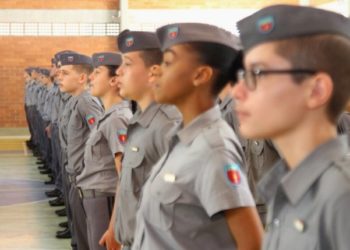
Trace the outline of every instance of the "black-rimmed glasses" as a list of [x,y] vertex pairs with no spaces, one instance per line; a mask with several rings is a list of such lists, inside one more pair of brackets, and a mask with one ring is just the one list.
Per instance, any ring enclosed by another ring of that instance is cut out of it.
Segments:
[[237,78],[240,82],[240,80],[244,80],[246,85],[247,86],[249,90],[255,90],[257,85],[257,81],[258,77],[265,75],[274,74],[302,74],[313,75],[317,72],[316,70],[306,69],[295,69],[275,70],[263,70],[259,69],[247,70],[242,69],[237,71]]

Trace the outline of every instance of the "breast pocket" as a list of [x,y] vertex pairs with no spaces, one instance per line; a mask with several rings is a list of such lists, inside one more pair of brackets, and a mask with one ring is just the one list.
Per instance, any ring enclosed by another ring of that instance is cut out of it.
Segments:
[[318,243],[316,235],[318,233],[314,232],[310,232],[313,231],[306,228],[305,227],[305,231],[301,232],[299,228],[299,232],[295,227],[295,225],[289,225],[284,228],[283,228],[281,233],[280,236],[280,248],[278,249],[289,249],[291,245],[292,247],[293,245],[293,249],[301,249],[314,250],[318,249]]
[[150,196],[154,199],[148,203],[150,204],[148,212],[149,214],[148,218],[149,218],[151,223],[156,225],[159,228],[163,230],[169,230],[173,226],[175,219],[175,210],[176,204],[180,198],[182,193],[180,189],[174,185],[170,187],[166,187],[167,185],[166,183],[162,189],[158,184],[158,188],[151,191],[152,195]]
[[120,186],[127,191],[131,191],[138,195],[145,181],[145,170],[142,165],[145,159],[145,153],[144,149],[137,146],[129,146],[123,160],[122,165],[122,179],[123,185]]
[[69,142],[76,143],[81,143],[83,140],[83,136],[84,130],[83,121],[76,113],[75,115],[73,114],[68,125],[68,138]]
[[101,158],[102,151],[101,153],[102,146],[101,148],[102,140],[103,138],[101,133],[99,132],[96,133],[91,135],[92,136],[87,142],[87,147],[89,146],[91,150],[90,153],[91,154],[91,158],[95,160]]

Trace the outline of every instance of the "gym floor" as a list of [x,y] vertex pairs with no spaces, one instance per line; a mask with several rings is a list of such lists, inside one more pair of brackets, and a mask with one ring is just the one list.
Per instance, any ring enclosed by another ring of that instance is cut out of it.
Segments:
[[43,192],[53,189],[53,186],[43,184],[49,178],[45,175],[40,175],[36,163],[36,159],[25,146],[25,142],[28,138],[28,131],[25,129],[8,129],[0,128],[0,250],[61,250],[70,249],[70,240],[55,239],[56,231],[61,230],[58,226],[59,223],[65,221],[67,217],[59,217],[53,212],[63,207],[50,207],[48,203],[48,199]]

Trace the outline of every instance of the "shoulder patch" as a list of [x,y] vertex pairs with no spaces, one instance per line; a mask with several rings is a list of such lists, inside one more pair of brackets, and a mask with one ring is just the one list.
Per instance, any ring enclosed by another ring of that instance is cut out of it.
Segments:
[[241,170],[238,164],[234,163],[230,163],[232,164],[226,164],[228,165],[224,166],[224,173],[228,184],[233,187],[237,187],[241,182],[242,176]]
[[119,129],[117,132],[118,139],[121,144],[125,144],[127,140],[127,131],[124,129]]
[[85,120],[86,118],[86,120],[89,125],[93,125],[95,123],[96,119],[94,116],[95,115],[90,114],[86,115]]

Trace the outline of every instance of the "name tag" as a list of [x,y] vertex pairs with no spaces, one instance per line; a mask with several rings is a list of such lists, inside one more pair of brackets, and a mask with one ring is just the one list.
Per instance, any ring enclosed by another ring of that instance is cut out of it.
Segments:
[[176,179],[176,176],[175,175],[170,173],[166,173],[165,175],[164,173],[164,180],[165,182],[174,183]]

